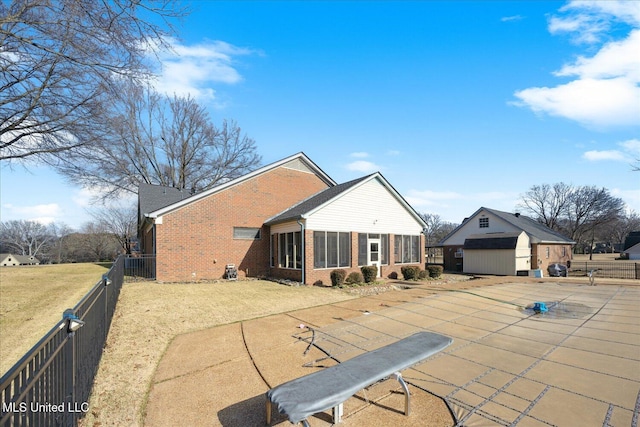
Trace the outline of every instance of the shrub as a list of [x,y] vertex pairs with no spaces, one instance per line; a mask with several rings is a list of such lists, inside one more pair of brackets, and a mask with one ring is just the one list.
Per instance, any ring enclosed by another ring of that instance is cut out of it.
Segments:
[[401,268],[401,272],[403,276],[404,280],[417,280],[418,278],[419,273],[420,269],[418,266],[405,266]]
[[346,271],[342,269],[336,269],[331,272],[330,275],[332,286],[339,286],[343,284],[346,276]]
[[349,284],[354,284],[363,283],[364,281],[363,275],[359,272],[355,271],[356,272],[351,272],[346,279],[345,282]]
[[375,281],[377,277],[378,269],[376,266],[362,266],[361,269],[365,284],[366,283],[371,283]]
[[434,278],[440,278],[443,272],[443,267],[438,265],[434,265],[432,266],[428,266],[427,268],[429,272],[429,277]]
[[426,270],[422,270],[422,268],[419,272],[418,277],[420,280],[424,280],[428,278],[429,276],[429,272]]
[[393,271],[394,272],[389,273],[388,278],[391,279],[397,279],[398,277],[398,276],[397,272]]

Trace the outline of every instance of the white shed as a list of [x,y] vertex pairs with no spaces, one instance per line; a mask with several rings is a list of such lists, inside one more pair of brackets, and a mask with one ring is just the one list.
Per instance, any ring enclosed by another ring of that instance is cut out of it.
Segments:
[[476,274],[509,275],[516,275],[518,271],[530,270],[530,240],[527,234],[523,231],[521,232],[476,234],[467,236],[464,243],[464,272]]

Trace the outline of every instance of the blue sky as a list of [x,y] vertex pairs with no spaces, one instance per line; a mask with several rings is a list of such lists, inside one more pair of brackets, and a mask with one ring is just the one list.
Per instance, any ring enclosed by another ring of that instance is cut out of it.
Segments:
[[[611,0],[603,2],[502,1],[322,2],[193,1],[192,14],[176,26],[181,39],[171,40],[174,50],[160,55],[163,65],[156,87],[159,92],[190,94],[207,106],[215,122],[233,118],[256,143],[265,165],[302,150],[338,183],[379,170],[417,211],[438,214],[443,220],[458,223],[482,206],[513,212],[521,195],[534,185],[560,183],[604,187],[627,203],[628,209],[640,212],[640,172],[632,172],[631,163],[640,156],[640,2]],[[48,169],[34,167],[9,169],[0,169],[0,219],[32,219],[61,222],[76,228],[89,219],[91,190],[70,186]]]

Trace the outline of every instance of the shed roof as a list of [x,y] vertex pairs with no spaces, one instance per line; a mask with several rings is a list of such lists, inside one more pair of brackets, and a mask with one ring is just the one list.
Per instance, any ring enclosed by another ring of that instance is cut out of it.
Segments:
[[463,248],[464,250],[471,249],[514,249],[517,247],[518,239],[522,232],[519,233],[516,232],[512,233],[494,233],[470,235],[465,240]]

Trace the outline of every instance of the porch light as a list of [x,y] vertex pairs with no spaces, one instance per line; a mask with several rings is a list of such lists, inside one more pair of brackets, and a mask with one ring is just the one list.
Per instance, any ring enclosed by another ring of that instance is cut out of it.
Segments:
[[67,309],[63,314],[63,320],[67,320],[67,331],[69,334],[74,333],[83,326],[84,326],[85,322],[81,320],[74,314],[72,309]]
[[107,274],[104,274],[102,277],[103,281],[105,286],[110,286],[112,284],[112,280],[109,278]]

